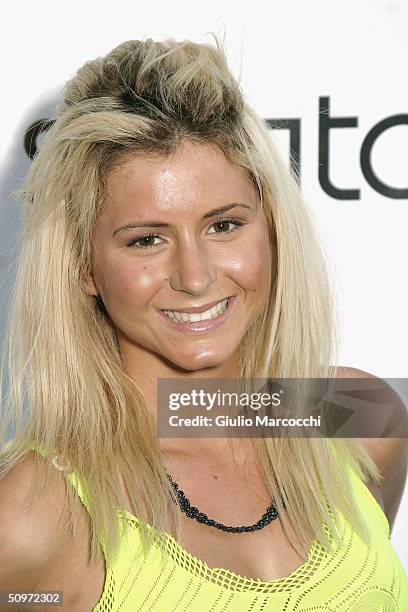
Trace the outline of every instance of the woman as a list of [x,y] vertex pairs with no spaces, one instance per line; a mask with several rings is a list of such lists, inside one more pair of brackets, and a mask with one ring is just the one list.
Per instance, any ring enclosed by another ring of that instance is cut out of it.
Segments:
[[[245,102],[239,86],[229,70],[222,46],[149,40],[124,42],[104,57],[86,63],[66,85],[57,117],[32,165],[22,193],[24,232],[10,324],[10,391],[4,420],[1,511],[0,591],[63,591],[65,610],[330,610],[403,610],[408,603],[407,579],[389,541],[389,524],[381,506],[381,470],[376,451],[356,440],[318,438],[157,438],[157,379],[332,378],[367,374],[331,366],[336,352],[334,309],[324,259],[296,183],[277,154],[263,122]],[[184,513],[181,491],[208,521]]]

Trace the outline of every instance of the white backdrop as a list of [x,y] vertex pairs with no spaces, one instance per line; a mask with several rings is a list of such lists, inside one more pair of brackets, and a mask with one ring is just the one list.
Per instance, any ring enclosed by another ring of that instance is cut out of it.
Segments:
[[[318,220],[320,231],[332,260],[342,311],[343,339],[341,365],[353,366],[385,378],[408,378],[408,303],[407,278],[408,244],[406,234],[408,219],[407,126],[408,96],[406,77],[408,3],[382,0],[278,0],[254,0],[242,6],[231,0],[196,3],[189,1],[139,3],[121,0],[111,3],[72,0],[67,3],[17,1],[4,6],[0,40],[1,60],[0,243],[1,297],[0,336],[7,308],[15,240],[19,227],[18,211],[8,195],[20,185],[30,163],[23,146],[25,130],[36,120],[51,117],[62,86],[85,61],[104,54],[126,39],[150,37],[160,40],[167,37],[187,38],[200,42],[213,42],[206,32],[225,33],[229,63],[236,77],[240,76],[246,98],[264,119],[296,119],[300,128],[302,191]],[[337,199],[328,194],[319,181],[319,167],[324,171],[325,162],[319,159],[319,116],[319,99],[329,98],[331,118],[348,118],[349,127],[330,129],[329,181],[338,189],[359,190],[358,199]],[[366,136],[377,123],[399,114],[398,123],[379,135],[371,150],[372,171],[388,188],[385,196],[366,181],[360,162],[360,152]],[[407,534],[408,494],[406,489],[391,539],[406,569],[408,565],[408,539]],[[272,131],[284,157],[288,160],[289,138],[288,130]],[[390,197],[392,192],[402,194],[403,198]]]

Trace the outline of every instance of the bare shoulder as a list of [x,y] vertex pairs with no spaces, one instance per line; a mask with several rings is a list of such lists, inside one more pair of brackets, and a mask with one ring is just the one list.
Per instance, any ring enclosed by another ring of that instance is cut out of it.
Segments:
[[[62,473],[57,470],[50,490],[45,491],[30,503],[28,496],[34,473],[35,452],[30,452],[0,483],[0,591],[14,590],[19,591],[35,590],[51,591],[62,590],[64,594],[63,610],[91,609],[99,599],[103,588],[105,576],[105,568],[103,558],[97,565],[89,563],[90,541],[90,522],[88,513],[78,498],[74,511],[76,522],[74,535],[69,528],[68,517],[68,509],[66,503],[67,483]],[[7,609],[0,604],[0,612]],[[40,458],[43,462],[48,459]]]
[[[393,437],[391,432],[389,437],[377,438],[360,438],[361,443],[375,462],[383,478],[379,486],[383,507],[389,523],[392,530],[405,488],[408,474],[408,439],[404,437]],[[346,367],[338,367],[336,376],[346,378],[379,378],[372,374],[359,369]],[[395,390],[382,380],[384,390],[389,396],[389,402],[396,406],[405,419],[406,408]]]
[[[36,499],[30,505],[28,496],[34,475],[34,454],[31,450],[19,464],[14,467],[0,482],[0,567],[10,569],[7,573],[2,572],[0,576],[0,585],[11,578],[8,574],[16,576],[20,571],[27,577],[30,573],[35,576],[35,568],[43,566],[58,545],[58,525],[62,515],[63,497],[65,493],[65,484],[60,479],[52,492]],[[2,562],[7,557],[7,564]]]

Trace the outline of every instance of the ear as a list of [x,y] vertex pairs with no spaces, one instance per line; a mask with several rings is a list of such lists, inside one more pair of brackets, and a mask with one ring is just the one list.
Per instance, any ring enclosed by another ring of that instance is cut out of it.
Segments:
[[97,288],[92,274],[91,274],[83,280],[82,283],[83,290],[89,295],[92,296],[96,296],[100,293],[99,292],[98,288]]

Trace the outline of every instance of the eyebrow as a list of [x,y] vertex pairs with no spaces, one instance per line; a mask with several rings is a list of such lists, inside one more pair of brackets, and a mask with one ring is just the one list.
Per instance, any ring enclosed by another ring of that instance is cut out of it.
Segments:
[[[112,237],[115,237],[120,234],[132,229],[146,227],[170,227],[170,224],[157,221],[148,221],[143,223],[137,222],[131,222],[125,225],[118,228],[113,232]],[[241,203],[233,203],[228,205],[215,209],[206,213],[203,217],[205,219],[220,215],[234,208],[238,207],[242,207],[252,211],[252,209],[249,205]]]

